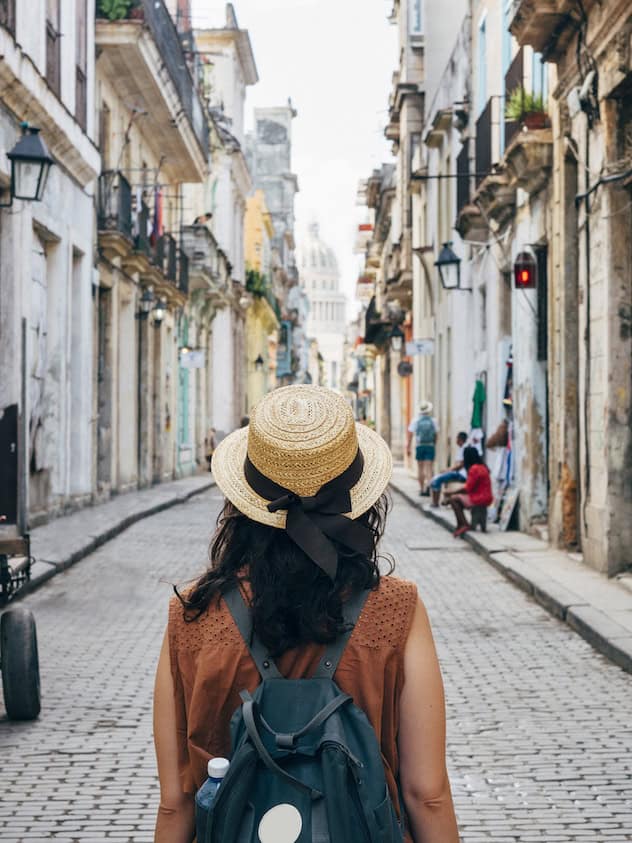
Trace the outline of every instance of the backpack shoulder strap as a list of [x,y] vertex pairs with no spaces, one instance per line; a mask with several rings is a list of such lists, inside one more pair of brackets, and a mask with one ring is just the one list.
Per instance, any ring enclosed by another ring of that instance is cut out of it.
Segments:
[[239,586],[236,586],[222,596],[259,672],[262,679],[273,678],[283,678],[272,658],[268,654],[266,648],[254,633],[252,627],[252,620],[249,608],[245,602]]
[[371,590],[367,589],[357,593],[343,605],[343,617],[349,627],[347,631],[333,642],[328,645],[314,674],[313,678],[333,678],[341,658],[367,600]]

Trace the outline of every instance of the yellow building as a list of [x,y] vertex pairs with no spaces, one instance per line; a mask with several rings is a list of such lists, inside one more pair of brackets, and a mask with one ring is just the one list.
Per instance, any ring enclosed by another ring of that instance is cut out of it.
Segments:
[[263,190],[259,189],[247,200],[245,224],[246,289],[252,299],[246,315],[247,380],[247,403],[248,411],[268,392],[276,386],[276,361],[277,333],[279,328],[278,305],[272,291],[272,257],[271,242],[274,232],[272,220],[266,204]]

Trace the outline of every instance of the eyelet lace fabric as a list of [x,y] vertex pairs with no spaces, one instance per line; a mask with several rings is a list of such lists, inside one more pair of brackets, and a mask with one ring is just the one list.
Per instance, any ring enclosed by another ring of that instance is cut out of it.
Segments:
[[[414,584],[396,577],[382,577],[378,591],[371,593],[356,626],[352,638],[353,644],[374,649],[384,647],[397,649],[404,646],[416,604],[417,590]],[[206,612],[196,621],[186,622],[180,601],[174,596],[170,600],[169,615],[170,640],[174,651],[186,650],[190,653],[206,648],[234,646],[246,648],[224,602],[218,604],[214,601]]]

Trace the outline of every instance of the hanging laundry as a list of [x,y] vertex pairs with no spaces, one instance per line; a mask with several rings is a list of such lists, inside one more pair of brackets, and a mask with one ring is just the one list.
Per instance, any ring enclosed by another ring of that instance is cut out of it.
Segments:
[[164,232],[163,223],[163,197],[161,187],[156,187],[154,191],[154,206],[153,225],[150,239],[151,245],[155,247],[158,241],[162,236]]

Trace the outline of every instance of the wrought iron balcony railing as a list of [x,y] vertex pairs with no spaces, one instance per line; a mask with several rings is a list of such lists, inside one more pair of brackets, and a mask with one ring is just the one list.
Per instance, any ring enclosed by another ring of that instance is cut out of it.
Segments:
[[475,158],[476,168],[476,182],[477,186],[491,170],[493,161],[492,152],[492,130],[493,98],[490,98],[487,103],[476,122]]
[[99,177],[98,200],[98,227],[100,231],[109,231],[118,232],[130,238],[132,237],[132,197],[130,184],[120,171],[106,171]]
[[178,287],[183,294],[188,294],[189,288],[189,259],[185,252],[180,248],[178,251],[178,265],[179,269],[178,276]]
[[[505,108],[513,93],[524,88],[524,49],[521,47],[511,63],[505,76]],[[505,118],[504,125],[504,138],[505,148],[509,146],[516,134],[520,131],[521,127],[520,121],[516,120],[510,120]]]
[[[133,5],[124,17],[119,20],[139,19],[143,20],[157,46],[162,61],[177,91],[182,107],[204,152],[209,153],[209,130],[208,123],[195,81],[192,77],[180,37],[178,31],[164,0],[138,0],[138,5]],[[97,2],[97,18],[104,17]],[[116,17],[111,23],[116,23]],[[1,3],[9,0],[0,0]]]
[[177,264],[177,244],[175,239],[170,233],[166,233],[159,237],[156,243],[155,251],[154,262],[157,267],[167,279],[175,283],[178,277]]
[[470,174],[469,145],[467,140],[466,140],[456,160],[457,188],[457,217],[460,212],[470,201]]

